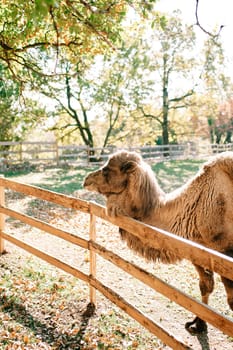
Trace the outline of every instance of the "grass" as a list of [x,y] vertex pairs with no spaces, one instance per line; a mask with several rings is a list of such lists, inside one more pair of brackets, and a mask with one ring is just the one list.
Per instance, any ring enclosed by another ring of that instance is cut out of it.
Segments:
[[10,179],[31,184],[47,189],[57,192],[66,194],[70,194],[77,190],[81,189],[83,180],[87,173],[94,170],[94,168],[87,168],[78,167],[74,169],[64,169],[58,168],[50,169],[46,169],[43,171],[27,171],[11,172],[9,171],[4,173],[4,176]]
[[[43,171],[30,171],[28,170],[15,172],[8,171],[4,173],[4,176],[10,179],[30,184],[61,193],[67,194],[71,194],[75,191],[82,189],[83,179],[88,173],[97,169],[99,167],[82,168],[84,167],[78,167],[70,169],[68,168],[63,169],[59,168],[50,169],[46,169]],[[162,188],[166,191],[172,190],[181,185],[197,172],[203,162],[202,160],[173,160],[175,161],[160,162],[153,165],[152,167]]]
[[182,185],[198,171],[200,167],[204,160],[172,160],[174,161],[163,162],[157,163],[152,166],[152,168],[156,175],[160,185],[165,191],[170,191]]
[[[44,182],[39,182],[37,185],[50,190],[61,193],[67,194],[71,194],[76,190],[78,190],[82,188],[82,183],[84,178],[89,170],[82,168],[78,168],[74,170],[52,169],[44,173],[44,179],[43,177]],[[91,172],[94,169],[90,169]]]

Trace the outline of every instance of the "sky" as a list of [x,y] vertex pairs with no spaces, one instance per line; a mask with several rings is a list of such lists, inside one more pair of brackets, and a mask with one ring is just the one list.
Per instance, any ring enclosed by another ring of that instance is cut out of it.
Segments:
[[[233,11],[233,0],[199,0],[199,7],[198,15],[200,24],[208,31],[213,32],[216,27],[219,31],[220,26],[224,24],[224,28],[221,31],[221,37],[224,49],[227,56],[229,60],[229,71],[232,78],[233,78]],[[176,9],[181,10],[184,20],[189,24],[195,24],[196,22],[195,14],[196,4],[196,0],[161,0],[155,5],[157,10],[167,12],[171,12]],[[202,33],[200,28],[200,35],[203,35],[203,39],[206,34]]]

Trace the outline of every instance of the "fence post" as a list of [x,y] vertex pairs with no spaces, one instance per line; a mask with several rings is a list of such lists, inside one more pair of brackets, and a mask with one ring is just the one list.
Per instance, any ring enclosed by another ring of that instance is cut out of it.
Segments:
[[59,156],[58,143],[56,140],[54,144],[55,146],[55,153],[56,163],[58,167],[59,165]]
[[87,167],[90,163],[90,146],[87,146],[86,150],[87,154]]
[[[91,213],[90,216],[90,228],[89,237],[91,241],[95,241],[96,239],[96,216]],[[90,275],[95,278],[96,276],[96,253],[92,250],[90,248]],[[92,304],[96,304],[96,289],[92,286],[90,284],[90,301]]]
[[23,157],[23,145],[21,141],[19,144],[19,159],[20,163],[22,163]]
[[[5,225],[5,215],[1,213],[0,214],[0,254],[3,254],[5,251],[5,242],[3,238],[1,236],[1,232],[4,231]],[[1,178],[4,176],[0,176],[0,204],[1,206],[5,206],[5,189],[1,184]]]

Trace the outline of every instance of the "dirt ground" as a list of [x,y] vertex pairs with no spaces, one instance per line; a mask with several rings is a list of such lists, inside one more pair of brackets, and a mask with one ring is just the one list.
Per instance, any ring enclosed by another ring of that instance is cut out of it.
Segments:
[[[18,346],[16,340],[7,345],[1,345],[0,349],[119,349],[152,349],[171,349],[119,310],[109,301],[104,298],[101,294],[97,293],[97,306],[95,311],[87,307],[88,303],[88,287],[80,282],[79,286],[72,289],[66,302],[66,308],[60,309],[64,296],[59,295],[59,304],[55,298],[48,317],[41,311],[47,303],[48,293],[37,294],[28,296],[28,300],[17,302],[6,312],[4,306],[7,291],[5,286],[0,286],[1,297],[0,308],[2,315],[6,313],[14,318],[14,312],[19,311],[29,319],[31,314],[42,326],[41,341],[29,346],[26,335],[24,343]],[[208,324],[208,332],[197,336],[190,335],[185,329],[184,325],[194,317],[191,313],[157,293],[111,264],[98,257],[97,262],[97,278],[103,283],[113,289],[128,301],[169,331],[194,350],[228,350],[233,349],[233,339]],[[119,237],[118,228],[99,219],[97,219],[97,241],[117,254],[134,263],[194,297],[200,299],[197,274],[191,263],[184,261],[175,265],[154,264],[146,262],[129,250]],[[88,239],[89,221],[89,216],[85,214],[66,209],[37,200],[8,192],[7,201],[10,207],[35,217]],[[64,261],[88,273],[89,265],[89,258],[88,253],[81,249],[59,239],[11,219],[7,219],[6,231]],[[18,268],[23,268],[31,259],[29,255],[8,243],[7,247],[8,253],[0,258],[2,274],[11,268],[11,273]],[[216,287],[209,304],[225,315],[232,317],[232,313],[229,309],[226,301],[225,292],[218,276],[216,276]],[[76,341],[62,337],[64,325],[70,325],[74,319],[77,325],[69,327],[73,330],[78,326],[79,332],[75,333]],[[118,340],[118,345],[107,345],[111,336],[111,329],[116,337],[128,332],[134,334],[131,339],[126,341]],[[91,195],[79,190],[75,195],[92,201]],[[63,286],[65,277],[57,272],[49,272],[59,280]],[[60,311],[59,322],[55,320],[58,308]],[[78,299],[74,299],[74,291],[78,290]],[[64,283],[69,290],[68,283],[73,284],[68,280]],[[77,333],[82,336],[77,343]],[[105,328],[103,332],[103,324],[106,320]],[[95,337],[95,344],[93,340],[93,333]],[[101,336],[98,334],[101,328]],[[101,202],[101,198],[96,198]]]

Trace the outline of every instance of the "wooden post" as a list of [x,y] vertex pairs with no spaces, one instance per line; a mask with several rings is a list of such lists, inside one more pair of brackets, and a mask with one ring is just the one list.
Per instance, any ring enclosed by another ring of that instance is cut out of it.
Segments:
[[[90,275],[95,278],[96,276],[96,254],[90,247]],[[92,214],[90,214],[90,239],[91,241],[95,241],[96,239],[96,216]],[[96,289],[92,286],[90,284],[90,301],[92,304],[96,304]]]
[[19,161],[22,162],[23,158],[23,146],[21,141],[19,144],[19,149],[20,147],[19,152]]
[[[5,215],[1,213],[0,214],[0,254],[3,254],[5,251],[5,242],[3,238],[1,236],[1,232],[4,231],[5,225]],[[1,187],[1,181],[0,183],[0,204],[1,206],[5,206],[5,189],[2,185]],[[4,177],[2,176],[0,176],[0,177]]]
[[88,145],[86,150],[87,156],[87,167],[90,163],[90,148]]
[[59,166],[59,155],[58,144],[56,140],[54,144],[55,151],[56,165]]

